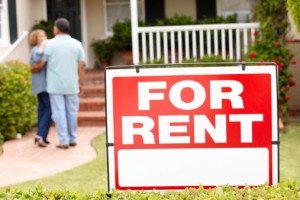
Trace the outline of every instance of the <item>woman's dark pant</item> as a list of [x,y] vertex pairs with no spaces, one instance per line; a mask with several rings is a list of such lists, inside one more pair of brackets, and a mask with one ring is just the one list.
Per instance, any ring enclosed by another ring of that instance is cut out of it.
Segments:
[[50,105],[49,94],[46,92],[42,92],[37,95],[38,99],[38,128],[37,135],[45,139],[47,138],[49,130],[51,123],[51,109]]

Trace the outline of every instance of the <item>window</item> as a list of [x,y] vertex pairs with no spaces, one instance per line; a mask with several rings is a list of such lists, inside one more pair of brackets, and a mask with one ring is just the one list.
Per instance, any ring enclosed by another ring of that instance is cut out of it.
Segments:
[[4,47],[9,45],[8,25],[7,4],[7,0],[0,0],[0,47]]
[[[109,35],[113,34],[112,33],[112,28],[115,22],[118,21],[123,21],[127,19],[131,20],[129,19],[131,18],[130,7],[130,0],[107,0],[105,1],[106,15],[106,33]],[[138,4],[138,13],[139,19],[144,20],[144,0],[137,0]]]
[[251,13],[251,2],[248,0],[219,0],[219,5],[220,11],[219,15],[223,16],[221,17],[226,17],[229,15],[237,14],[237,20],[239,23],[243,23],[248,21]]

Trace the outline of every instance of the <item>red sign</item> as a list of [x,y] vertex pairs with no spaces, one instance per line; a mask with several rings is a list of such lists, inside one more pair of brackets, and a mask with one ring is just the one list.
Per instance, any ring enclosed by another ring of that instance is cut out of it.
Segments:
[[226,184],[238,186],[248,185],[258,185],[267,182],[271,185],[277,183],[278,175],[277,145],[272,145],[272,141],[277,141],[277,113],[276,70],[275,66],[248,67],[244,72],[240,67],[197,68],[187,68],[141,69],[141,73],[136,73],[134,69],[123,69],[107,70],[107,102],[107,125],[108,143],[114,143],[114,147],[109,147],[109,175],[110,189],[115,188],[121,190],[148,190],[157,189],[161,190],[182,189],[189,187],[197,187],[201,184],[208,187]]

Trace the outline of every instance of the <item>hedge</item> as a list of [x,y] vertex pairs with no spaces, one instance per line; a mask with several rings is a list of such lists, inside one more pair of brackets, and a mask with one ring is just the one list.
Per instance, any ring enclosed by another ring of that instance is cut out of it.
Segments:
[[181,191],[168,191],[161,193],[157,191],[128,191],[122,192],[115,190],[108,194],[105,190],[100,190],[94,194],[83,194],[78,192],[61,190],[49,190],[40,185],[39,185],[34,189],[25,190],[11,189],[5,189],[0,192],[0,199],[6,200],[11,199],[50,199],[55,200],[62,199],[66,200],[85,199],[97,200],[108,199],[120,199],[127,200],[125,199],[140,200],[155,200],[164,199],[177,200],[181,199],[190,200],[199,199],[228,200],[253,200],[251,199],[264,200],[270,199],[277,200],[281,200],[286,199],[291,200],[300,199],[299,185],[291,181],[284,181],[286,182],[281,182],[277,185],[273,186],[269,186],[266,184],[252,188],[248,186],[242,189],[236,187],[222,186],[210,189],[205,189],[201,186],[197,189],[188,189]]
[[23,134],[36,122],[37,98],[31,94],[31,76],[30,69],[29,65],[16,61],[4,63],[0,63],[0,145],[1,141],[10,139],[15,138],[17,133]]

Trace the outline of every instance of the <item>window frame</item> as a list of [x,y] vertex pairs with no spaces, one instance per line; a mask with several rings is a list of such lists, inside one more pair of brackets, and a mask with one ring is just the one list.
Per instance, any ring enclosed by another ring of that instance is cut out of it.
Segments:
[[[107,6],[114,5],[124,5],[129,4],[128,5],[130,9],[130,0],[128,0],[128,3],[126,2],[121,2],[123,1],[117,2],[112,2],[110,3],[106,1],[108,0],[103,0],[104,8],[104,24],[105,28],[104,33],[105,31],[105,37],[108,37],[113,35],[113,33],[112,31],[108,31],[108,15]],[[144,22],[145,20],[145,0],[137,0],[138,5],[139,7],[139,3],[142,8],[142,15],[141,17]],[[131,18],[131,16],[129,16],[129,21]]]
[[9,26],[8,6],[8,0],[2,0],[2,4],[0,4],[0,11],[1,19],[0,24],[1,28],[0,29],[1,33],[0,42],[0,48],[5,48],[9,46],[10,45]]

